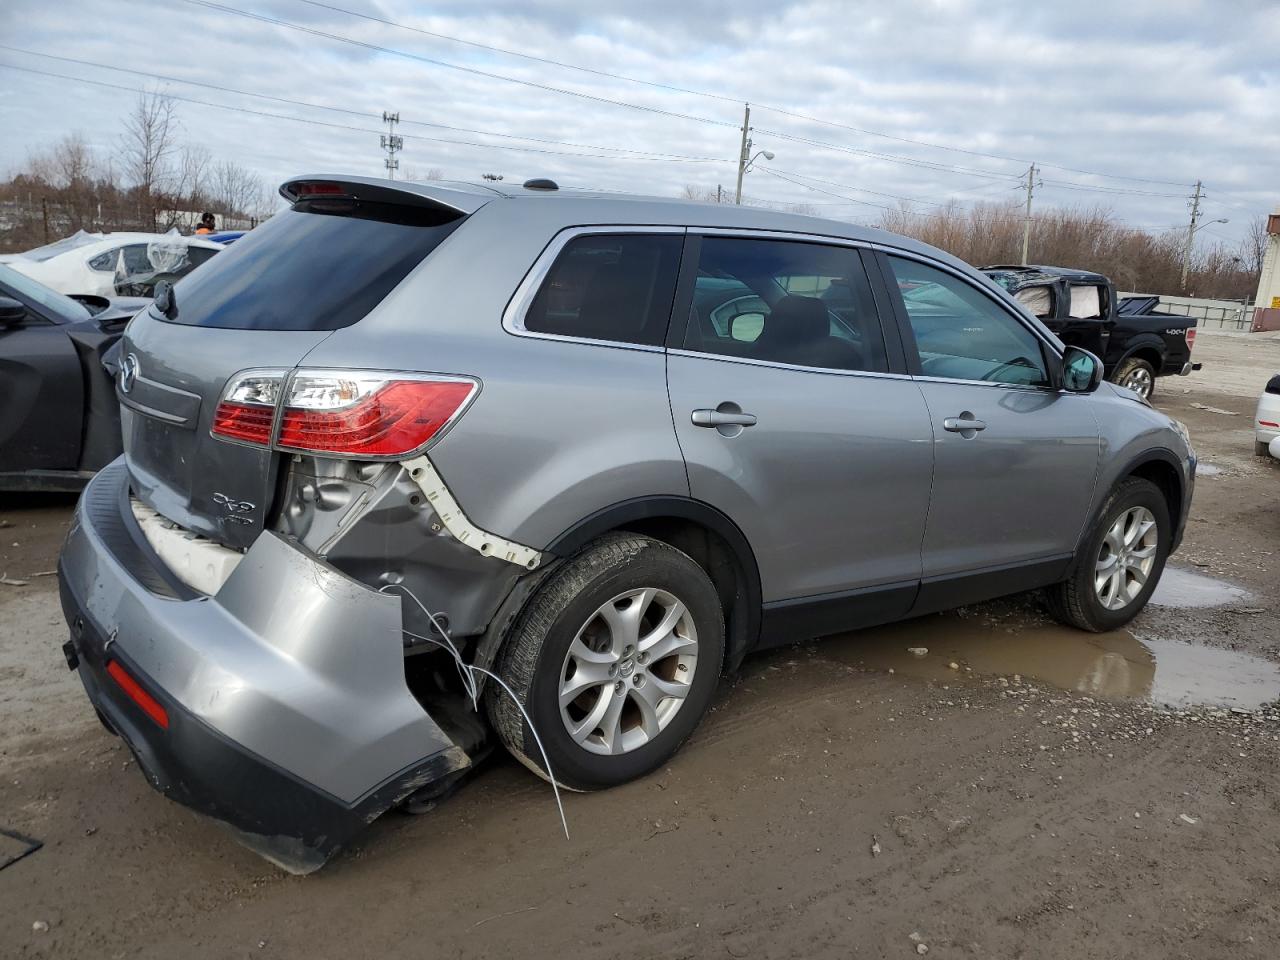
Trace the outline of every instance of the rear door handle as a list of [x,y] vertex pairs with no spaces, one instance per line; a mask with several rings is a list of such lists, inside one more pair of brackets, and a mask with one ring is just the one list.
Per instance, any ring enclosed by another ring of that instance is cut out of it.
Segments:
[[723,426],[733,426],[748,427],[756,425],[757,417],[753,414],[728,412],[704,408],[692,410],[691,421],[695,426],[712,428]]
[[943,429],[949,432],[958,433],[969,438],[975,433],[986,429],[986,423],[966,411],[958,417],[946,418],[943,422]]

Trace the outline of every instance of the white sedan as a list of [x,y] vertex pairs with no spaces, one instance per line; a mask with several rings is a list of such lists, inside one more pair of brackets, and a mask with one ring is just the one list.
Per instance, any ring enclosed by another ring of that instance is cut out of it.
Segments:
[[1268,382],[1259,399],[1255,415],[1255,454],[1259,456],[1269,455],[1280,460],[1280,374],[1276,374]]
[[144,233],[112,233],[92,234],[81,231],[70,237],[20,254],[0,256],[1,262],[64,295],[133,296],[153,296],[156,282],[179,279],[223,249],[222,245],[194,236],[183,236],[175,230],[166,234]]

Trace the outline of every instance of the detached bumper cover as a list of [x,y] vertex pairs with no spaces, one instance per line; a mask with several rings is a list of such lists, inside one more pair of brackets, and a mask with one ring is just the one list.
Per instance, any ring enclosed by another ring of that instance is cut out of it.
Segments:
[[[422,786],[457,774],[470,764],[467,757],[423,710],[405,685],[398,598],[373,592],[272,533],[262,534],[215,597],[194,595],[168,574],[140,534],[128,505],[127,470],[116,460],[86,488],[58,565],[62,600],[86,693],[108,723],[127,743],[153,785],[172,799],[231,825],[249,847],[295,873],[315,870],[363,826]],[[167,729],[152,720],[105,671],[109,661],[117,660],[168,713]]]

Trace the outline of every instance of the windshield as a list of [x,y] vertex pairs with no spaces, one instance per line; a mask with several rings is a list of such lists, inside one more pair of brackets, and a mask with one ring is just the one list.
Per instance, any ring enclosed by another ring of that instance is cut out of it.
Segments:
[[29,306],[35,305],[42,308],[64,322],[73,322],[89,318],[92,314],[85,306],[0,263],[0,295],[12,295]]

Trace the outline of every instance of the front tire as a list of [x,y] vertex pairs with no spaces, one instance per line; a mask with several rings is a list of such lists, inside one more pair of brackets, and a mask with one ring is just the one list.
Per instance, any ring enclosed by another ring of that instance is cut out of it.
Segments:
[[1113,377],[1114,383],[1132,390],[1145,400],[1149,400],[1154,393],[1156,376],[1155,368],[1145,360],[1137,358],[1131,358],[1121,363]]
[[1047,591],[1051,612],[1063,623],[1094,633],[1117,629],[1130,622],[1145,607],[1163,571],[1171,542],[1172,528],[1165,496],[1152,482],[1132,476],[1117,485],[1098,514],[1078,554],[1070,577]]
[[[704,570],[690,557],[666,543],[638,535],[612,534],[592,543],[558,570],[531,598],[501,652],[495,670],[529,713],[558,783],[580,791],[606,788],[643,776],[668,760],[696,727],[712,701],[724,659],[724,623],[718,593]],[[532,770],[547,779],[547,772],[536,737],[517,706],[496,683],[486,690],[487,713],[504,746]]]

